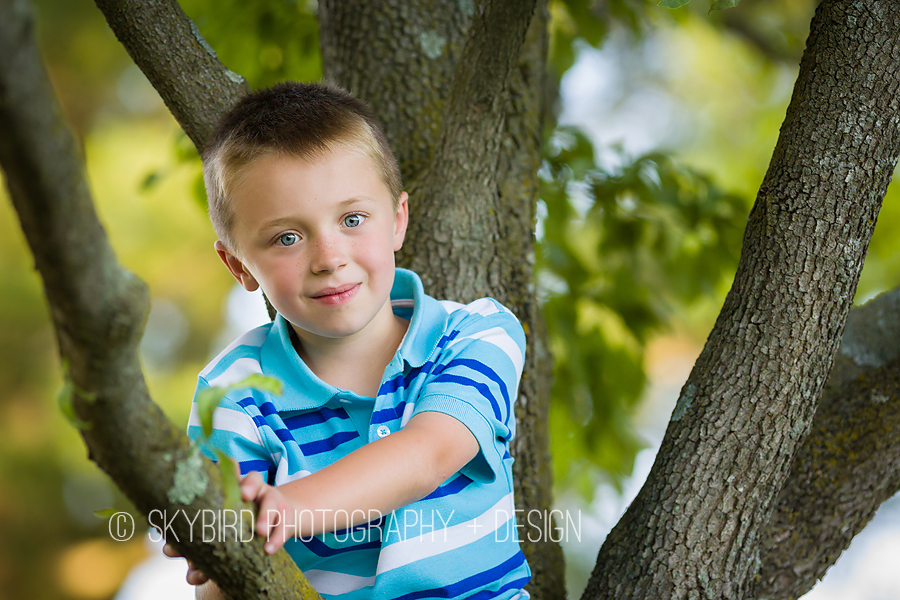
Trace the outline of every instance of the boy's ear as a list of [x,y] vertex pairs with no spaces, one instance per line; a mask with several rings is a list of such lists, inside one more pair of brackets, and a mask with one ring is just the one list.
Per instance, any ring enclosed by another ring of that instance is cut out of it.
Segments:
[[259,284],[238,258],[228,250],[222,242],[217,240],[214,245],[216,252],[229,271],[245,290],[252,292],[259,288]]
[[407,228],[409,216],[408,211],[408,195],[405,191],[400,194],[397,211],[395,217],[394,252],[399,251],[402,246]]

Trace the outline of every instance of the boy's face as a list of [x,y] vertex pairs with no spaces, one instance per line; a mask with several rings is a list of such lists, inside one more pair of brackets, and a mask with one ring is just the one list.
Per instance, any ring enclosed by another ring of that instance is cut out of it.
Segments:
[[335,152],[308,160],[287,156],[268,155],[254,161],[240,170],[230,197],[234,218],[231,233],[239,255],[232,254],[218,241],[216,245],[217,252],[236,279],[249,291],[261,287],[276,310],[290,322],[302,341],[317,337],[336,338],[351,336],[363,331],[378,331],[388,326],[386,319],[393,319],[389,299],[394,277],[394,253],[402,246],[408,219],[407,195],[404,191],[395,210],[388,188],[376,170],[372,160],[364,151],[353,146],[341,145]]

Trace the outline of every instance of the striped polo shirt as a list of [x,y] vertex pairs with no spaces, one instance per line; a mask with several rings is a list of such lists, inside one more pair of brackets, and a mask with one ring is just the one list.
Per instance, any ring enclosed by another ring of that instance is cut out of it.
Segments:
[[288,541],[284,546],[313,585],[326,599],[528,598],[524,589],[531,572],[517,541],[509,444],[515,433],[514,403],[524,362],[525,336],[514,314],[493,299],[484,298],[467,305],[436,300],[424,294],[420,278],[411,271],[397,269],[391,295],[394,313],[410,321],[408,330],[391,362],[387,365],[376,398],[366,397],[327,384],[311,372],[292,347],[289,325],[282,317],[246,333],[229,346],[200,373],[197,390],[234,383],[256,372],[282,381],[283,395],[248,389],[229,392],[213,414],[213,434],[204,442],[194,399],[187,433],[213,459],[210,443],[238,461],[243,474],[259,470],[271,485],[280,485],[308,475],[336,461],[365,444],[402,428],[414,414],[433,410],[453,416],[467,426],[480,444],[479,455],[429,495],[389,514],[353,515],[356,527]]

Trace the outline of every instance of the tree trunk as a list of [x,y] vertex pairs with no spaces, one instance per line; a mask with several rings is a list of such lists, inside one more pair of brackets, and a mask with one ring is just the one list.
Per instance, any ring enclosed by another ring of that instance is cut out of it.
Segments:
[[810,433],[792,464],[789,477],[779,496],[776,510],[761,541],[761,568],[755,597],[776,600],[794,600],[809,591],[874,515],[880,504],[900,491],[900,380],[900,288],[850,312],[839,351],[815,415]]
[[[514,68],[501,65],[498,30],[514,30],[510,19],[493,30],[476,30],[469,33],[473,5],[453,0],[438,2],[401,3],[375,12],[367,2],[323,2],[318,5],[324,76],[367,101],[379,115],[401,167],[405,187],[410,193],[410,232],[398,261],[421,275],[427,292],[438,297],[464,301],[487,295],[499,299],[519,317],[528,336],[527,358],[517,405],[517,435],[513,445],[516,504],[541,531],[547,531],[552,489],[547,426],[552,365],[534,292],[534,227],[543,126],[548,108],[544,102],[547,44],[547,2],[539,2]],[[528,590],[538,599],[562,598],[565,594],[562,554],[558,544],[547,539],[524,540],[522,545],[534,575]],[[478,131],[452,124],[454,112],[467,111],[478,96],[478,85],[495,84],[483,95],[482,110],[495,112],[493,128]],[[497,70],[510,72],[506,87],[499,85]]]
[[735,281],[709,338],[682,391],[648,481],[602,547],[584,598],[747,598],[759,568],[759,544],[794,455],[807,434],[850,307],[876,217],[900,149],[900,1],[876,0],[864,3],[826,0],[817,10],[793,95],[770,166],[749,219]]

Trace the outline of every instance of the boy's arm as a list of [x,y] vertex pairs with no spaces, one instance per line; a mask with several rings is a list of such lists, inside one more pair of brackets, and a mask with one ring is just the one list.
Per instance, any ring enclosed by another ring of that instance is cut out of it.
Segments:
[[265,550],[273,554],[289,537],[307,537],[324,532],[340,530],[382,516],[428,495],[478,454],[479,444],[471,431],[456,418],[439,412],[424,412],[416,415],[400,430],[364,446],[325,468],[304,478],[276,487],[265,484],[258,473],[251,473],[240,483],[244,500],[255,500],[259,507],[256,529],[258,534],[268,537]]

